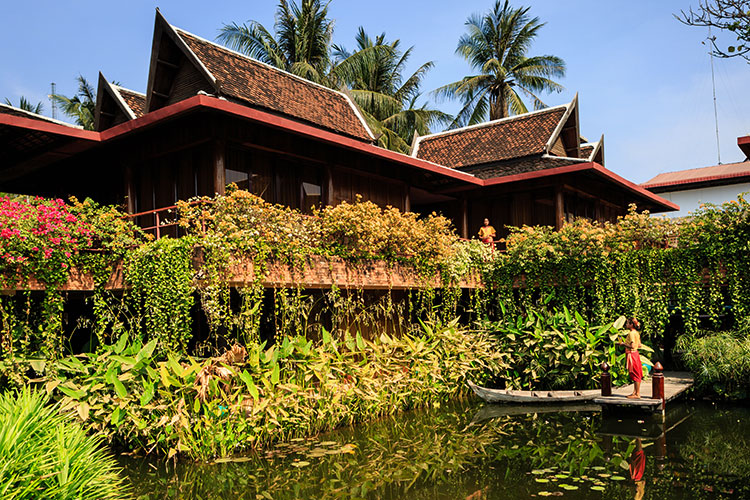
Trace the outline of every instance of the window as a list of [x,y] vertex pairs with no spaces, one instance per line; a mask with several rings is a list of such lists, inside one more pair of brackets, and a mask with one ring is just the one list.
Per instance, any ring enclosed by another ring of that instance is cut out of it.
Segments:
[[244,171],[235,170],[227,168],[225,171],[225,180],[227,185],[234,183],[240,189],[245,190],[252,191],[250,183],[250,177],[248,173]]
[[321,185],[307,182],[302,182],[302,210],[305,212],[310,212],[313,206],[322,206],[322,189]]

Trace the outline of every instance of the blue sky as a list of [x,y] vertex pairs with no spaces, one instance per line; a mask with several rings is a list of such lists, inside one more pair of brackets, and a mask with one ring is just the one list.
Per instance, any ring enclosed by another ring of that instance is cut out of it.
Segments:
[[[548,105],[564,104],[579,92],[582,133],[593,141],[604,132],[607,167],[635,182],[642,182],[661,172],[711,165],[717,162],[709,60],[706,46],[700,44],[708,32],[679,24],[672,15],[698,0],[646,2],[564,1],[547,0],[514,4],[531,6],[531,13],[547,23],[529,55],[554,54],[567,61],[567,75],[561,82],[567,90],[544,97]],[[17,101],[20,95],[45,103],[45,114],[49,114],[49,82],[57,82],[59,93],[70,95],[76,91],[74,79],[80,72],[95,84],[98,71],[132,89],[145,91],[155,8],[159,7],[170,23],[212,40],[223,23],[253,19],[272,27],[276,0],[197,2],[184,0],[115,2],[83,0],[59,2],[28,0],[4,4],[0,34],[0,97]],[[426,92],[471,73],[467,63],[453,52],[468,15],[489,10],[492,0],[434,1],[381,0],[377,2],[354,0],[333,0],[329,8],[335,23],[334,42],[352,48],[355,31],[362,24],[372,35],[385,31],[389,39],[400,38],[405,46],[415,45],[411,68],[431,59],[436,65],[425,81]],[[741,60],[715,60],[722,163],[745,159],[735,144],[738,136],[750,134],[750,65]],[[459,103],[447,102],[437,104],[447,112],[456,112]]]

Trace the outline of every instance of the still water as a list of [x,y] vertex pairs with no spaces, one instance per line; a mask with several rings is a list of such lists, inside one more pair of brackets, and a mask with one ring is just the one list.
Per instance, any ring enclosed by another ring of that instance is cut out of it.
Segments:
[[365,425],[279,445],[262,453],[215,464],[182,464],[168,468],[157,462],[123,457],[121,461],[139,499],[296,499],[301,498],[464,499],[468,500],[558,497],[570,499],[677,499],[750,498],[750,409],[738,406],[724,406],[705,403],[686,403],[671,406],[664,423],[637,416],[612,418],[584,406],[574,411],[547,413],[522,413],[525,409],[476,403],[458,403],[427,411],[411,412]]

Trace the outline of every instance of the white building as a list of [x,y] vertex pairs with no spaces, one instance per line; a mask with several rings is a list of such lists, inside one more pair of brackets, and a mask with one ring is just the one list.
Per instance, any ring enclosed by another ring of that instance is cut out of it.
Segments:
[[[680,211],[667,213],[668,217],[683,217],[696,210],[703,203],[721,204],[734,199],[741,193],[750,192],[750,159],[743,162],[690,169],[659,174],[640,186],[680,206]],[[738,147],[750,158],[750,136],[738,138]]]

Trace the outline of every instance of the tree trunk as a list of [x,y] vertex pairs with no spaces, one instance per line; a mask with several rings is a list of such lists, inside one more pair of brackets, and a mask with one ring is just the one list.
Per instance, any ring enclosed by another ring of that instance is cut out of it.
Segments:
[[508,117],[508,109],[506,93],[502,90],[499,94],[491,93],[490,100],[490,120],[495,120]]

